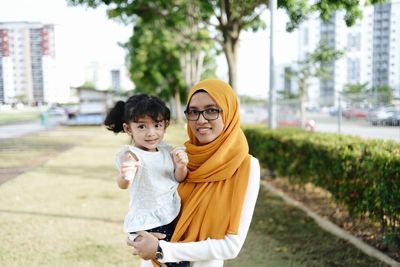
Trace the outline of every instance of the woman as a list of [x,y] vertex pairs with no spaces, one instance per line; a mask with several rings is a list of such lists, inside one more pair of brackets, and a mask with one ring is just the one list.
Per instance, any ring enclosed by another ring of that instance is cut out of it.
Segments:
[[171,262],[190,261],[194,267],[210,266],[223,266],[223,260],[235,258],[239,253],[247,235],[254,209],[259,189],[260,179],[260,167],[257,159],[248,154],[248,145],[244,134],[240,127],[238,99],[231,87],[223,81],[212,79],[202,81],[191,89],[185,114],[188,121],[188,131],[189,139],[185,144],[189,160],[188,168],[189,172],[187,179],[179,185],[179,193],[181,197],[182,205],[181,210],[171,242],[157,240],[164,238],[162,234],[155,235],[144,231],[138,232],[139,236],[134,242],[128,240],[128,245],[133,246],[137,255],[144,259],[156,259],[161,263]]

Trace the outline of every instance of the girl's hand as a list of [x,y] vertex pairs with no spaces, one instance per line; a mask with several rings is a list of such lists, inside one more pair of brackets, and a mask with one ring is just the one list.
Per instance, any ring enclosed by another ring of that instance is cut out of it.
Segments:
[[141,166],[139,161],[136,156],[131,153],[127,153],[127,154],[125,157],[123,163],[122,161],[120,172],[121,170],[121,178],[127,180],[127,181],[131,181],[133,180],[137,170],[137,168]]
[[159,239],[164,239],[165,235],[161,233],[150,233],[146,231],[137,231],[138,237],[136,237],[134,241],[133,241],[128,238],[127,241],[127,245],[133,247],[133,251],[132,254],[140,256],[142,259],[147,260],[155,259],[156,257],[156,253],[158,245]]
[[187,154],[184,149],[185,148],[179,147],[174,149],[173,149],[171,153],[172,153],[173,159],[176,166],[176,167],[181,168],[186,167],[188,163],[188,158]]

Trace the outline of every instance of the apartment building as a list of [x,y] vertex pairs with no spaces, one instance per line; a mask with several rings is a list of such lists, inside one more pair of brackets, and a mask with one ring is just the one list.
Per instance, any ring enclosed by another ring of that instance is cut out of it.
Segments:
[[359,84],[368,83],[368,87],[376,87],[385,85],[389,85],[394,91],[394,95],[400,97],[400,3],[393,2],[389,3],[372,6],[367,6],[363,8],[363,19],[357,21],[355,25],[351,27],[347,27],[344,20],[344,12],[336,12],[328,22],[322,22],[320,18],[314,17],[303,23],[299,28],[299,60],[304,59],[307,54],[315,50],[319,42],[322,38],[326,39],[331,46],[337,49],[344,50],[345,54],[342,58],[328,65],[330,75],[328,80],[313,80],[310,84],[308,93],[310,99],[319,99],[321,105],[326,106],[337,105],[338,95],[347,84]]
[[12,104],[20,101],[25,102],[31,105],[55,102],[56,89],[55,70],[55,54],[54,25],[50,24],[44,24],[37,22],[0,22],[0,104]]

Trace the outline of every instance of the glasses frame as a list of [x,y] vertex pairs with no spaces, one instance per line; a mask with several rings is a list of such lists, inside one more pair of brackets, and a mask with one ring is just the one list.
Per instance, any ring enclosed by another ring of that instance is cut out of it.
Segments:
[[[197,119],[193,120],[188,118],[188,110],[185,110],[184,112],[185,116],[188,121],[198,121],[200,119],[200,115],[202,115],[205,120],[210,121],[217,120],[219,118],[219,114],[224,111],[223,110],[219,108],[207,108],[209,109],[199,110],[192,110],[198,112],[197,115],[198,113]],[[217,116],[215,119],[208,119],[204,116],[204,112],[208,110],[216,110],[218,111]]]

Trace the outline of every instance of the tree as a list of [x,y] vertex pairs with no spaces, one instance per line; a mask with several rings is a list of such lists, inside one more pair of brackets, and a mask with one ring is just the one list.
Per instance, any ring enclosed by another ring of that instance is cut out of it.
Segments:
[[[207,27],[213,33],[215,33],[214,39],[220,44],[223,50],[228,64],[229,82],[234,89],[237,90],[237,55],[239,38],[242,30],[252,29],[254,32],[265,25],[260,16],[267,7],[267,1],[263,0],[189,0],[135,0],[131,1],[125,0],[66,0],[73,5],[85,5],[94,8],[102,4],[109,6],[109,16],[115,18],[119,18],[125,21],[132,21],[132,16],[138,16],[146,20],[150,20],[161,17],[165,19],[166,27],[174,28],[177,23],[182,21],[182,16],[192,18],[194,22],[201,27]],[[286,27],[288,31],[292,31],[312,13],[319,13],[319,15],[324,21],[328,21],[333,13],[339,10],[345,10],[345,23],[349,26],[354,24],[356,20],[362,17],[359,1],[353,0],[321,0],[314,2],[306,0],[278,0],[278,8],[285,9],[290,20]],[[365,4],[373,4],[386,2],[384,0],[367,0]],[[187,8],[187,2],[198,8],[195,9]]]
[[354,84],[346,84],[344,88],[343,89],[343,93],[346,94],[357,94],[364,93],[368,90],[367,85],[368,87],[368,82],[366,82],[362,84],[358,83]]
[[375,97],[375,103],[379,105],[380,104],[387,105],[391,103],[393,99],[393,90],[390,86],[386,85],[382,85],[371,89]]
[[[154,1],[138,0],[124,6],[124,1],[115,1],[115,6],[107,11],[110,18],[117,18],[127,23],[134,22],[134,34],[130,39],[128,43],[123,45],[128,51],[127,59],[129,66],[131,77],[136,86],[138,91],[149,93],[156,93],[166,100],[174,96],[175,102],[177,123],[182,122],[181,115],[181,99],[185,99],[186,91],[203,78],[215,75],[216,68],[212,54],[213,43],[207,30],[185,14],[197,12],[198,7],[193,5],[193,1],[183,1],[174,16],[164,15],[172,12],[168,9],[173,8],[173,1]],[[91,7],[95,7],[103,3],[111,5],[111,1],[87,1],[86,4]],[[75,4],[79,1],[69,1]],[[84,4],[84,0],[79,3]]]
[[96,89],[96,85],[92,82],[90,81],[86,81],[79,87],[94,89]]
[[[229,82],[234,89],[237,90],[237,56],[240,33],[244,30],[251,29],[255,31],[265,26],[260,17],[267,7],[265,0],[255,0],[251,1],[243,0],[238,0],[234,1],[230,0],[199,0],[198,5],[203,8],[198,11],[205,11],[205,14],[188,13],[187,16],[191,16],[211,26],[211,32],[217,33],[214,39],[222,46],[227,62],[228,68]],[[292,31],[312,13],[317,12],[324,21],[328,21],[333,13],[339,10],[345,10],[345,21],[348,26],[352,26],[362,15],[359,2],[352,0],[322,0],[318,1],[314,4],[309,5],[310,1],[304,0],[278,0],[278,7],[286,10],[290,20],[287,26],[287,31]],[[385,2],[385,0],[369,0],[368,3],[378,3]],[[212,11],[212,17],[210,17],[210,11]],[[215,25],[212,21],[216,21]]]
[[281,97],[282,99],[286,100],[293,99],[297,99],[299,98],[299,94],[294,93],[284,89],[284,90],[277,91],[277,92]]
[[239,99],[241,104],[247,105],[258,106],[266,106],[268,100],[260,98],[256,98],[246,95],[239,95]]
[[19,94],[21,95],[16,95],[14,98],[15,102],[19,103],[28,104],[29,104],[28,101],[28,96],[25,94]]
[[298,62],[297,67],[291,68],[287,76],[289,78],[295,78],[298,82],[298,92],[300,100],[300,115],[301,127],[304,128],[305,126],[305,120],[304,115],[305,111],[305,107],[304,103],[306,100],[309,83],[311,78],[320,78],[323,80],[328,78],[329,68],[327,64],[332,62],[340,58],[344,53],[343,51],[337,50],[334,48],[330,47],[325,39],[321,39],[316,49],[310,54],[306,55],[305,59]]
[[349,84],[344,87],[343,92],[347,97],[353,101],[360,102],[367,99],[369,103],[375,106],[386,105],[390,104],[393,98],[393,89],[387,85],[383,85],[375,87],[368,87],[368,82],[361,84]]
[[169,32],[159,27],[153,27],[138,20],[134,28],[135,33],[124,46],[129,52],[127,58],[130,74],[136,88],[136,91],[149,94],[156,94],[166,101],[171,98],[175,98],[176,118],[179,124],[182,122],[180,110],[181,97],[185,97],[185,93],[186,89],[180,64],[179,53],[179,49],[172,40],[173,38]]
[[[181,99],[186,99],[186,93],[188,85],[191,86],[203,77],[201,74],[214,73],[216,68],[213,62],[213,57],[209,57],[209,48],[213,47],[203,43],[201,61],[196,56],[197,50],[184,44],[177,38],[175,34],[166,27],[164,21],[153,19],[151,23],[138,18],[135,23],[134,34],[124,46],[128,51],[127,60],[131,77],[136,87],[136,91],[151,94],[156,94],[165,100],[174,99],[174,104],[178,123],[182,123],[181,104]],[[189,58],[190,59],[182,63],[182,58]]]
[[[207,65],[210,61],[208,56],[210,51],[214,46],[207,29],[191,16],[186,16],[181,20],[184,24],[179,31],[174,27],[175,35],[183,53],[180,59],[182,69],[184,73],[184,77],[188,88],[188,90],[200,81],[203,75],[210,71],[210,68],[207,69]],[[192,14],[199,13],[199,8],[194,1],[190,0],[185,3],[184,7],[187,14]],[[214,76],[216,68],[215,67],[213,75]]]

